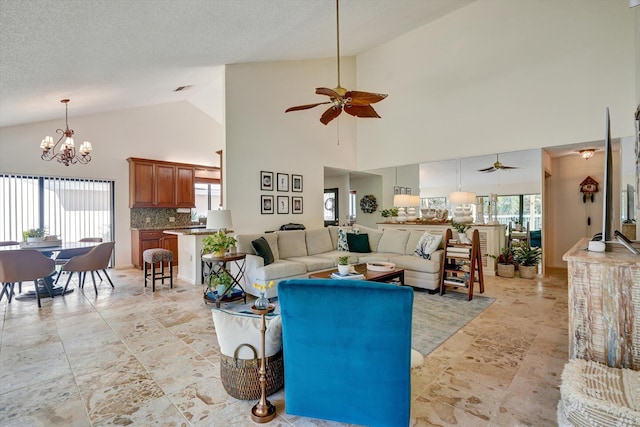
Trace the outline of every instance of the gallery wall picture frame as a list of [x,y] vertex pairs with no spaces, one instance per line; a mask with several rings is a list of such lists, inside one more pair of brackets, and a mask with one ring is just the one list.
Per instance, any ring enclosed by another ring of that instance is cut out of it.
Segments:
[[270,195],[262,195],[261,198],[261,214],[273,214],[274,212],[274,196]]
[[406,190],[405,194],[410,195],[411,195],[411,188],[407,187]]
[[292,182],[292,192],[303,192],[303,179],[302,175],[291,174]]
[[292,209],[292,213],[295,214],[302,214],[303,212],[303,197],[299,196],[293,196],[291,197]]
[[274,188],[273,183],[273,172],[264,171],[260,171],[260,189],[264,191],[273,191]]
[[400,194],[406,194],[406,187],[400,187]]
[[394,195],[401,194],[400,191],[400,187],[398,186],[394,186]]
[[289,190],[289,175],[287,174],[281,173],[277,173],[277,191],[282,192],[288,192]]
[[289,214],[289,196],[277,196],[277,213],[280,214]]

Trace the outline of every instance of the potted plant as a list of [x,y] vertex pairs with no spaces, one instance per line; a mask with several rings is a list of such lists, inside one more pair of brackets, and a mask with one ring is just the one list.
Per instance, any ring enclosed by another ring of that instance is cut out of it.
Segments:
[[221,230],[203,238],[203,253],[206,254],[211,253],[215,257],[224,257],[225,253],[228,252],[231,247],[234,247],[237,241],[232,235],[228,235],[225,231]]
[[212,274],[209,278],[208,287],[211,291],[215,290],[217,294],[219,299],[223,298],[226,294],[227,295],[231,294],[232,290],[231,283],[232,285],[232,279],[230,275],[226,272],[222,272],[219,276]]
[[471,241],[466,235],[466,231],[471,228],[471,226],[466,224],[456,222],[453,218],[451,221],[451,226],[457,231],[458,235],[458,241],[461,243],[467,244],[471,243]]
[[519,266],[520,277],[530,279],[536,277],[538,265],[541,260],[542,254],[541,248],[537,247],[532,247],[528,244],[524,244],[514,248],[514,260]]
[[390,221],[389,219],[392,215],[391,214],[391,210],[389,209],[382,209],[380,212],[382,217],[385,218],[385,222]]
[[338,270],[338,271],[341,275],[345,275],[349,273],[351,267],[349,263],[349,256],[341,256],[337,258]]
[[513,256],[513,251],[511,246],[505,246],[497,257],[491,254],[489,256],[497,260],[497,275],[501,277],[505,277],[510,278],[514,277],[515,273],[515,268]]
[[46,230],[45,228],[39,228],[35,229],[30,229],[23,231],[23,240],[26,242],[36,242],[43,241],[45,236]]

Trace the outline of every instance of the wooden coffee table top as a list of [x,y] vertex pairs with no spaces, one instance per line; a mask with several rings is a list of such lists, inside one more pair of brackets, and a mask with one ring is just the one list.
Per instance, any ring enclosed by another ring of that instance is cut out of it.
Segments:
[[[366,269],[366,264],[356,264],[354,267],[357,272],[364,275],[364,280],[382,282],[390,281],[393,279],[399,279],[401,284],[404,284],[404,270],[397,268],[391,271],[374,271]],[[326,279],[331,278],[332,274],[339,270],[335,269],[309,274],[309,278]]]

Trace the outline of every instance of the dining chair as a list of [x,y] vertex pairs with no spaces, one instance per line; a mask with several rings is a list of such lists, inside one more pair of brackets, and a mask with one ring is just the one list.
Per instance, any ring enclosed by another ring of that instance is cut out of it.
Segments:
[[[77,248],[75,249],[69,249],[58,252],[57,256],[55,258],[56,266],[61,266],[67,263],[71,258],[75,256],[80,255],[87,253],[87,248]],[[104,240],[100,237],[87,237],[85,238],[81,238],[78,242],[96,242],[100,243]],[[61,267],[56,276],[55,283],[57,284],[63,270]],[[102,279],[99,273],[100,272],[95,271],[101,281]]]
[[66,291],[74,272],[78,273],[79,288],[83,289],[87,271],[90,272],[95,292],[98,293],[94,275],[98,270],[102,270],[113,289],[114,286],[106,270],[108,266],[109,262],[115,243],[113,241],[99,244],[83,255],[78,255],[73,257],[63,265],[61,271],[66,271],[70,273],[63,291],[63,296]]
[[55,272],[55,261],[43,255],[38,250],[26,249],[28,250],[0,251],[0,282],[3,286],[0,295],[0,301],[5,294],[10,304],[14,294],[14,283],[19,282],[33,281],[35,286],[35,291],[38,307],[41,307],[40,296],[38,289],[38,281],[42,279],[49,294],[53,298],[54,296],[51,283],[44,279]]

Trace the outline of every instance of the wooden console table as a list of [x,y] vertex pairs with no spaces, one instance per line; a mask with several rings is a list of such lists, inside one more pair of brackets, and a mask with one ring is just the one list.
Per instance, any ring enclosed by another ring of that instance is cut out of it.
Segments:
[[596,361],[612,367],[640,370],[640,256],[631,254],[627,249],[615,243],[607,243],[607,252],[590,252],[586,250],[589,239],[584,237],[562,257],[568,264],[569,358],[577,358]]

